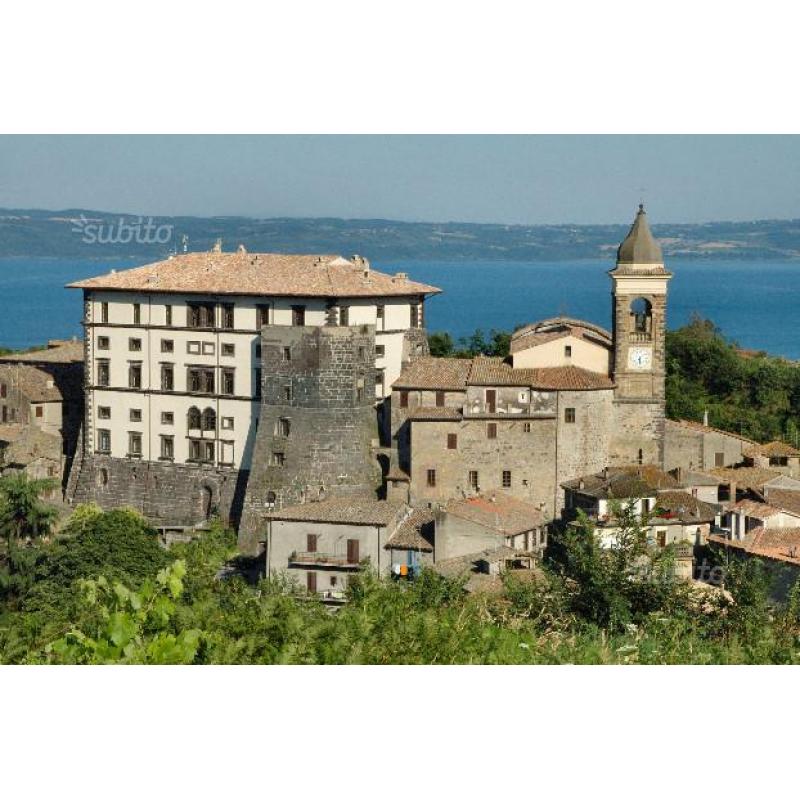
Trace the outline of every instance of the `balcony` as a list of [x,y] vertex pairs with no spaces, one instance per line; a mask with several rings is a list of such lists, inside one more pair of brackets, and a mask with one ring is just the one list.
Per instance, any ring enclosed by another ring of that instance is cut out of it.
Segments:
[[289,565],[295,567],[315,567],[328,568],[351,569],[355,570],[360,568],[360,563],[356,561],[350,561],[347,556],[321,552],[307,552],[295,551],[289,557]]
[[629,341],[632,343],[648,343],[652,342],[652,337],[651,333],[647,332],[638,331],[634,331],[629,334]]

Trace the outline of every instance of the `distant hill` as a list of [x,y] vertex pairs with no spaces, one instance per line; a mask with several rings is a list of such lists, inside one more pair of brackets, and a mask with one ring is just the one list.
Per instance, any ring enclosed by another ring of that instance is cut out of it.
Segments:
[[[224,250],[233,250],[241,243],[251,251],[328,252],[346,254],[360,253],[376,261],[402,259],[548,261],[610,257],[627,231],[628,225],[539,225],[535,226],[458,223],[415,223],[386,220],[355,220],[328,218],[153,217],[149,241],[140,226],[137,237],[118,227],[139,224],[143,218],[134,215],[75,209],[53,211],[22,209],[0,209],[0,257],[21,256],[76,258],[102,258],[132,256],[159,258],[181,249],[182,236],[188,237],[188,248],[194,251],[210,249],[216,239],[222,238]],[[652,230],[661,241],[667,257],[746,259],[800,259],[800,220],[765,220],[749,222],[717,222],[701,224],[655,224]],[[159,230],[160,241],[155,241],[157,226],[169,226]]]

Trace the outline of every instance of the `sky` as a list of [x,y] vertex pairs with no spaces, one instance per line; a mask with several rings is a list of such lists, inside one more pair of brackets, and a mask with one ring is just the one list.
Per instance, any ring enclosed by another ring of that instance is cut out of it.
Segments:
[[413,221],[452,221],[514,224],[617,223],[628,221],[635,205],[643,199],[654,223],[800,218],[800,136],[689,135],[641,136],[489,136],[467,135],[376,136],[330,135],[298,136],[119,136],[0,136],[0,207],[58,209],[76,208],[150,215],[380,218]]

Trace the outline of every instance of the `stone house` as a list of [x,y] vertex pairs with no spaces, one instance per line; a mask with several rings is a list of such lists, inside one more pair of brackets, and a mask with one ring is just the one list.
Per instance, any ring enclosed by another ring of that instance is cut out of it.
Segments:
[[420,508],[412,511],[400,524],[383,547],[389,552],[391,574],[396,577],[415,577],[423,566],[429,566],[434,562],[435,544],[435,518],[433,510]]
[[753,440],[697,422],[685,420],[665,420],[664,454],[664,469],[669,470],[679,467],[707,472],[717,468],[731,467],[744,462],[746,451],[758,444]]
[[744,451],[743,456],[746,465],[758,468],[767,468],[794,478],[800,478],[800,451],[784,442],[773,441],[766,444],[757,444]]
[[679,487],[699,500],[706,503],[715,504],[719,503],[719,490],[722,480],[717,476],[702,472],[689,470],[679,467],[669,471],[670,475],[674,477]]
[[724,518],[724,526],[733,541],[743,541],[749,533],[760,528],[767,528],[771,529],[800,527],[800,510],[789,510],[770,504],[748,499],[743,499],[730,507],[726,512]]
[[495,492],[491,494],[451,500],[436,509],[435,516],[435,534],[436,562],[467,556],[478,552],[502,547],[518,553],[524,552],[541,559],[547,546],[547,524],[541,509],[530,503],[500,492]]
[[[287,575],[310,593],[317,594],[325,602],[342,602],[349,579],[367,563],[380,575],[389,575],[393,564],[400,563],[393,547],[386,547],[398,533],[407,536],[407,531],[400,531],[401,525],[409,518],[411,511],[407,505],[365,498],[348,497],[288,506],[266,514],[266,574],[277,572]],[[409,547],[409,541],[394,538],[399,550],[421,552],[421,546]]]

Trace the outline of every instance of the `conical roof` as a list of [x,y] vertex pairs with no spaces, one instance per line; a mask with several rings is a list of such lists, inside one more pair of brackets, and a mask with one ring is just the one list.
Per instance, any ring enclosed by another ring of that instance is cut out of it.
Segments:
[[618,249],[617,260],[617,265],[663,264],[663,257],[661,249],[650,230],[643,205],[641,203],[637,214],[628,234]]

